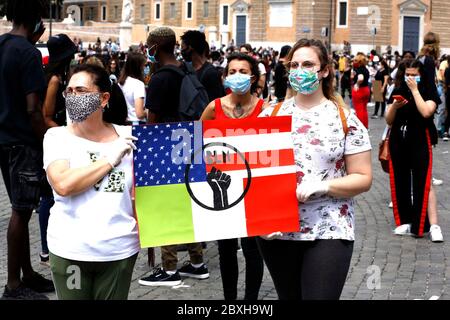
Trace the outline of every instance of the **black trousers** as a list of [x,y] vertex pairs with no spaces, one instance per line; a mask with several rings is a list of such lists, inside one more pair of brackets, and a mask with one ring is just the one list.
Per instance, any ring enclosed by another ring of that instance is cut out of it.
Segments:
[[[237,257],[238,243],[238,239],[226,239],[218,241],[219,261],[221,275],[225,300],[237,300],[237,290],[239,269]],[[251,237],[247,238],[241,238],[241,244],[246,264],[245,273],[245,300],[257,300],[263,276],[264,268],[264,263],[257,246],[255,237]]]
[[269,270],[280,300],[338,300],[341,294],[346,279],[350,264],[353,248],[354,241],[337,240],[296,241],[284,240],[272,240],[270,241],[258,238],[257,242],[265,262]]
[[392,127],[390,137],[390,152],[391,156],[390,167],[390,176],[391,194],[393,205],[394,218],[397,226],[404,224],[412,224],[411,228],[411,232],[418,237],[422,237],[424,232],[429,230],[429,222],[427,214],[428,201],[432,175],[432,149],[429,130],[409,126],[407,127]]
[[384,101],[382,102],[375,102],[374,116],[378,115],[378,112],[381,104],[381,112],[380,116],[383,117],[384,117],[386,105],[386,102]]
[[[447,115],[444,123],[444,127],[445,133],[448,133],[450,126],[450,93],[447,92],[445,96],[446,97],[445,100]],[[450,88],[449,89],[450,91]]]
[[348,92],[349,99],[352,99],[352,93],[350,81],[341,81],[341,95],[344,100],[345,98],[345,94],[347,90]]

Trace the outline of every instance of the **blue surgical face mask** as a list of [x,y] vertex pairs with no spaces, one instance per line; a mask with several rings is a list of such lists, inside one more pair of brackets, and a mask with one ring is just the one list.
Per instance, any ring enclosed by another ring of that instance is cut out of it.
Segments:
[[303,69],[299,68],[300,69],[294,69],[289,72],[289,81],[291,86],[295,91],[305,95],[310,95],[317,91],[319,87],[320,83],[317,72]]
[[156,54],[156,50],[154,55],[151,55],[149,54],[151,49],[155,46],[155,45],[151,47],[152,48],[147,49],[147,57],[149,62],[153,64],[157,63],[158,62],[155,57]]
[[251,76],[246,74],[236,73],[234,74],[226,77],[224,83],[225,88],[230,88],[232,92],[239,95],[243,95],[249,91],[251,87]]
[[[414,78],[414,80],[415,80],[417,84],[419,84],[421,80],[421,76],[415,76],[410,78]],[[409,77],[405,75],[405,83]]]

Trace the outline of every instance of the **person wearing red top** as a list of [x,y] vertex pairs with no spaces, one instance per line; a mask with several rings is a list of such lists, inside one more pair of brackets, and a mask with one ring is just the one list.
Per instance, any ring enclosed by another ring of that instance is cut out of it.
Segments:
[[[260,74],[256,60],[249,56],[241,53],[235,53],[229,56],[227,65],[224,71],[225,77],[224,86],[230,89],[231,93],[208,104],[202,115],[201,120],[237,119],[248,118],[256,118],[261,112],[263,108],[264,100],[258,98],[253,94],[257,87]],[[218,240],[219,258],[220,268],[225,300],[236,300],[239,269],[237,259],[238,239]],[[262,280],[264,268],[264,264],[261,256],[258,250],[255,237],[241,238],[242,248],[246,263],[245,295],[244,300],[257,300]]]

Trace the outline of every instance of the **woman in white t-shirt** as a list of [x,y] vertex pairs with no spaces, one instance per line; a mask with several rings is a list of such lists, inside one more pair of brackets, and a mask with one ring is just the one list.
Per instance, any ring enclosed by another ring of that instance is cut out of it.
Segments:
[[260,116],[292,116],[292,135],[297,173],[297,196],[299,200],[300,232],[282,234],[278,232],[258,238],[258,243],[263,257],[270,272],[280,299],[339,299],[348,271],[352,255],[354,239],[354,210],[352,197],[369,190],[372,180],[370,143],[367,130],[354,114],[347,111],[337,105],[334,96],[332,67],[327,51],[321,41],[302,39],[295,44],[287,57],[290,85],[297,92],[296,96],[275,107],[266,108]]
[[123,92],[127,104],[128,112],[127,121],[131,124],[136,125],[140,123],[146,123],[147,114],[144,107],[146,94],[144,80],[144,69],[146,62],[144,55],[139,53],[129,53],[124,67],[121,73],[121,75],[118,81],[119,85]]
[[108,74],[103,68],[93,65],[81,65],[76,68],[64,94],[66,101],[66,107],[71,123],[66,127],[49,128],[44,139],[44,168],[54,193],[55,203],[51,210],[47,234],[51,269],[58,299],[127,299],[134,265],[140,248],[136,221],[133,213],[131,196],[132,180],[132,156],[131,151],[135,148],[131,134],[131,127],[113,125],[102,120],[102,115],[110,96],[110,82]]

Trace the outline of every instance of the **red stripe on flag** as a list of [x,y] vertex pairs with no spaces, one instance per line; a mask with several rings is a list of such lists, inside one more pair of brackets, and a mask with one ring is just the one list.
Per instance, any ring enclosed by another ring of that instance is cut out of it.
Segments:
[[[296,173],[272,176],[256,177],[251,179],[251,186],[244,199],[246,211],[247,229],[248,236],[254,236],[263,235],[278,231],[285,232],[298,232],[300,229],[298,203],[296,196]],[[247,183],[247,179],[243,179],[244,187]]]
[[[281,150],[275,150],[251,152],[244,153],[242,154],[247,161],[251,169],[285,166],[289,166],[295,164],[293,150],[291,149],[285,149]],[[219,153],[215,154],[207,153],[205,156],[206,169],[209,173],[213,167],[224,172],[238,170],[246,170],[246,166],[245,163],[240,155],[236,153],[231,153],[227,154]]]
[[252,118],[236,119],[214,120],[206,120],[202,122],[203,126],[203,137],[206,138],[223,137],[249,135],[262,134],[281,132],[291,132],[291,116],[280,116],[278,117]]

